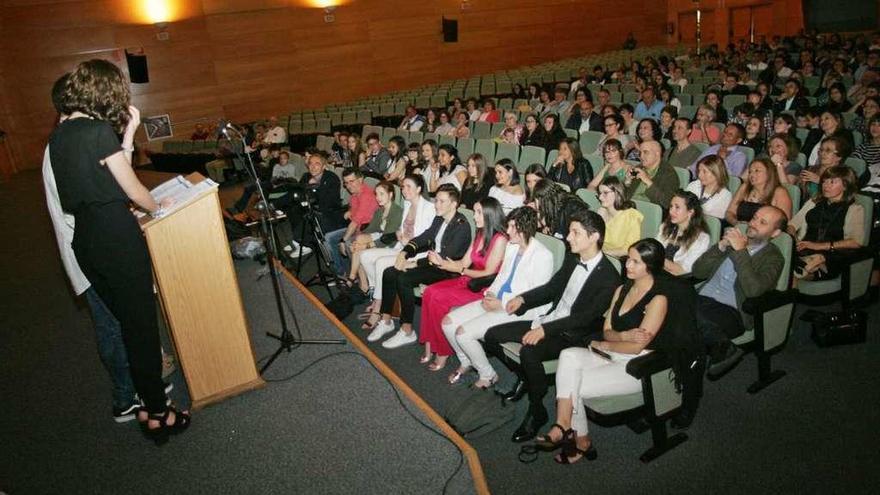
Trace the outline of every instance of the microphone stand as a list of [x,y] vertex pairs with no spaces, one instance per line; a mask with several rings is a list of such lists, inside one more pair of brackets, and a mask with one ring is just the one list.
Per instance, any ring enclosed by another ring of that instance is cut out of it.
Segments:
[[293,335],[288,326],[282,301],[280,279],[276,265],[277,242],[273,222],[267,220],[267,215],[274,215],[274,210],[269,206],[268,198],[263,189],[250,154],[244,152],[246,144],[243,134],[229,124],[221,124],[221,132],[231,141],[228,131],[233,131],[243,144],[241,154],[236,147],[236,154],[245,155],[244,161],[248,173],[255,182],[258,196],[258,202],[262,211],[260,218],[260,227],[267,255],[267,264],[272,282],[274,297],[281,326],[280,335],[266,331],[266,335],[279,341],[279,346],[264,365],[260,369],[261,376],[285,350],[288,354],[293,348],[307,344],[346,344],[345,339],[302,339],[300,326],[295,313],[291,311],[298,336]]

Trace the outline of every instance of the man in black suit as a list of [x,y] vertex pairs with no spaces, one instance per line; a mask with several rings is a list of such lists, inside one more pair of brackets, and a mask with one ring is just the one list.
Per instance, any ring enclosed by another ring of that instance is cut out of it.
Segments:
[[393,336],[381,344],[384,348],[391,349],[414,343],[419,339],[412,327],[415,304],[414,289],[421,284],[427,285],[459,275],[440,268],[430,263],[429,257],[415,258],[421,253],[432,251],[442,258],[458,260],[464,257],[471,243],[470,225],[464,215],[458,211],[461,196],[458,190],[453,184],[443,184],[438,187],[435,198],[435,208],[437,215],[428,229],[408,242],[398,255],[394,266],[386,269],[383,274],[381,318],[377,325],[380,331],[392,331],[394,327],[391,315],[396,298],[400,300],[400,330]]
[[588,98],[580,102],[579,106],[572,111],[571,115],[566,124],[566,128],[575,130],[580,133],[589,130],[591,131],[604,132],[604,119],[594,112],[594,106],[592,100]]
[[[605,223],[597,213],[587,210],[581,210],[571,214],[568,240],[573,255],[566,256],[564,264],[548,283],[526,292],[510,301],[505,309],[510,313],[522,314],[530,309],[552,302],[550,312],[532,321],[521,321],[500,325],[489,329],[484,338],[487,350],[499,357],[521,377],[513,391],[506,396],[506,400],[518,400],[526,389],[530,404],[527,415],[512,437],[514,443],[531,440],[550,417],[542,404],[549,385],[542,366],[543,361],[557,359],[562,350],[569,347],[586,345],[590,340],[589,334],[601,329],[603,315],[609,306],[615,290],[620,283],[620,274],[601,251],[605,230]],[[501,346],[505,342],[522,342],[519,365],[504,358]]]
[[809,101],[804,97],[800,95],[801,91],[801,82],[795,79],[790,79],[784,84],[783,91],[775,105],[774,110],[777,114],[784,111],[795,111],[809,107]]

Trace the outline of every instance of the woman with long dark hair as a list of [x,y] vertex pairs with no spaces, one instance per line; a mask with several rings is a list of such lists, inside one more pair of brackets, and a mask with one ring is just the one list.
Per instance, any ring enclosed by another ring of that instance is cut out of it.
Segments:
[[562,139],[559,144],[557,157],[555,161],[548,172],[548,178],[558,183],[567,186],[570,192],[574,192],[579,189],[587,187],[593,177],[592,168],[588,160],[582,156],[580,147],[575,139],[567,137]]
[[474,291],[468,287],[471,280],[494,276],[498,271],[503,260],[507,244],[505,233],[505,216],[499,202],[493,198],[484,198],[474,205],[475,236],[470,248],[462,259],[457,261],[441,257],[435,253],[429,253],[428,260],[436,267],[460,276],[429,285],[422,296],[419,342],[424,344],[424,354],[420,361],[423,365],[429,363],[435,354],[434,362],[427,367],[431,371],[438,371],[444,368],[447,360],[453,351],[442,330],[441,321],[452,308],[482,299],[488,283],[482,289]]
[[663,272],[665,253],[663,246],[656,239],[643,239],[630,246],[625,267],[626,282],[615,291],[603,328],[604,341],[592,341],[590,346],[608,354],[609,358],[601,357],[585,347],[572,347],[561,351],[556,377],[557,417],[555,423],[546,434],[536,439],[536,445],[543,450],[563,450],[553,458],[558,464],[569,464],[580,461],[584,457],[591,461],[598,455],[588,433],[588,423],[582,402],[589,398],[633,394],[641,391],[641,381],[629,375],[625,369],[631,359],[656,349],[665,350],[675,344],[675,332],[664,333],[669,302],[657,279]]
[[481,154],[476,153],[467,158],[467,177],[462,186],[462,205],[469,209],[474,209],[475,204],[487,196],[491,188],[495,183],[494,176],[494,169],[490,168]]
[[[169,435],[183,432],[190,423],[190,415],[166,404],[157,316],[154,302],[152,268],[148,250],[137,221],[129,210],[130,201],[153,216],[160,216],[170,202],[157,203],[136,176],[131,165],[134,135],[140,123],[139,111],[130,104],[130,90],[124,74],[112,63],[102,60],[90,60],[79,64],[67,81],[64,98],[71,113],[51,134],[49,149],[62,208],[75,216],[76,226],[72,247],[82,271],[120,324],[133,382],[145,406],[137,415],[146,434],[158,444],[167,441]],[[116,133],[124,135],[121,144]]]
[[694,193],[678,189],[670,201],[668,217],[662,224],[656,238],[665,246],[666,258],[664,269],[675,276],[690,273],[693,263],[710,247],[710,239],[707,226],[703,216],[700,200]]

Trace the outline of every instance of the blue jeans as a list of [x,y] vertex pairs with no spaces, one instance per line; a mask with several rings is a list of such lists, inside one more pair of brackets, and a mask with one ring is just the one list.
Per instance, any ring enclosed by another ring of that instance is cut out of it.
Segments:
[[113,406],[119,408],[126,408],[135,401],[135,388],[130,374],[127,353],[122,337],[120,324],[103,302],[94,288],[90,287],[85,293],[91,312],[95,330],[98,352],[101,360],[111,379],[113,390]]
[[347,229],[348,228],[342,228],[326,233],[325,236],[325,244],[330,255],[333,268],[336,274],[348,277],[347,276],[350,265],[348,258],[343,257],[339,249],[339,244],[342,240]]

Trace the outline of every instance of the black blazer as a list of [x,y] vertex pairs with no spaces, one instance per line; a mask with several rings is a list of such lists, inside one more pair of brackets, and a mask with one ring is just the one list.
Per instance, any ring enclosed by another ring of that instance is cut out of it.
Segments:
[[[804,109],[809,108],[810,105],[808,100],[804,97],[800,96],[796,96],[794,99],[790,108],[790,111],[796,111],[800,109]],[[787,100],[778,100],[774,105],[774,112],[778,113],[785,110],[785,105]]]
[[[592,111],[589,117],[589,130],[591,131],[604,132],[604,123],[602,117]],[[566,128],[578,131],[583,123],[583,118],[578,108],[574,111],[566,124]]]
[[339,177],[331,170],[324,170],[321,176],[321,181],[316,185],[308,183],[312,176],[307,172],[300,178],[300,183],[303,187],[312,188],[317,199],[317,215],[322,228],[327,232],[341,228],[345,223],[343,217],[344,209],[342,205],[341,194],[341,182]]
[[[544,324],[543,328],[546,336],[563,336],[572,341],[578,341],[582,337],[588,335],[592,330],[591,324],[597,320],[601,320],[604,314],[609,307],[615,290],[620,284],[620,275],[605,255],[587,279],[576,298],[569,316]],[[535,288],[520,295],[524,301],[516,314],[522,316],[527,310],[549,303],[553,303],[548,313],[554,309],[561,299],[572,273],[579,263],[577,255],[568,254],[561,267],[545,285]]]
[[457,212],[445,230],[441,239],[439,247],[435,245],[435,238],[444,221],[443,217],[437,215],[428,229],[418,236],[412,239],[403,249],[405,255],[408,259],[419,253],[430,250],[434,250],[443,257],[447,257],[454,260],[461,259],[465,254],[471,243],[470,225],[462,213]]

